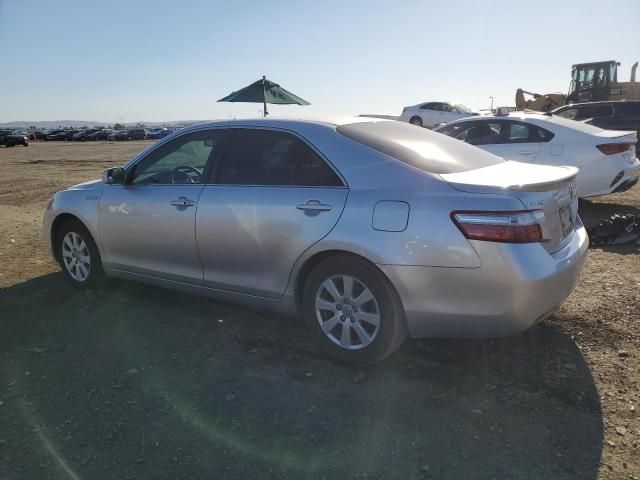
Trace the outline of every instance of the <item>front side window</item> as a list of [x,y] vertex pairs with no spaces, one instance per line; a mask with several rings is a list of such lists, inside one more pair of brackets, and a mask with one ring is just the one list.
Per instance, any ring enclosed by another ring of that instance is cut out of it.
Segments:
[[459,113],[468,114],[472,114],[472,113],[471,109],[470,109],[464,105],[460,104],[456,104],[454,107],[455,110]]
[[570,118],[579,121],[594,118],[602,118],[609,117],[613,116],[613,108],[609,105],[597,105],[588,105],[576,107],[576,114],[572,117],[567,117],[566,115],[562,115],[566,118]]
[[483,122],[462,122],[448,125],[443,128],[438,130],[438,132],[473,145],[480,145],[484,141],[486,126]]
[[342,182],[338,176],[325,161],[300,139],[293,135],[283,132],[258,129],[238,129],[233,132],[218,174],[217,183],[239,185],[320,186],[343,186]]
[[221,144],[222,138],[222,131],[210,130],[183,135],[160,147],[152,152],[135,165],[129,181],[132,184],[196,184],[205,183],[204,172],[206,166]]
[[472,126],[472,122],[462,122],[460,123],[451,123],[441,128],[438,128],[437,132],[463,141],[466,137],[466,133],[471,126]]
[[571,120],[575,120],[578,113],[578,112],[577,108],[568,108],[557,113],[557,115]]

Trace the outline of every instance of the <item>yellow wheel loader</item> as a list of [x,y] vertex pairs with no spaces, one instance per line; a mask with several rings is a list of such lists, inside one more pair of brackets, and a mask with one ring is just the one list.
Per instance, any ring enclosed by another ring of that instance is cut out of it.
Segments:
[[[516,110],[523,110],[527,109],[546,112],[568,103],[579,103],[599,101],[628,100],[640,100],[640,82],[636,82],[636,73],[638,62],[633,65],[629,82],[618,82],[617,75],[617,70],[620,63],[614,60],[579,64],[572,65],[571,78],[568,95],[557,93],[546,94],[542,95],[518,89],[516,93]],[[526,100],[524,94],[529,95],[533,98]]]

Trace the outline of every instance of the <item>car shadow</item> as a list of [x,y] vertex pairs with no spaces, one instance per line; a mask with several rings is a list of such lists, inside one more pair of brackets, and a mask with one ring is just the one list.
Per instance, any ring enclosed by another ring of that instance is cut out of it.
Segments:
[[596,479],[603,443],[602,411],[592,376],[576,344],[556,326],[543,324],[518,337],[496,340],[437,340],[407,341],[397,353],[380,364],[359,369],[329,361],[310,341],[299,322],[277,318],[196,297],[122,281],[107,289],[79,291],[67,285],[61,274],[51,274],[0,290],[0,478],[35,478],[56,471],[71,478],[267,478],[538,479]]

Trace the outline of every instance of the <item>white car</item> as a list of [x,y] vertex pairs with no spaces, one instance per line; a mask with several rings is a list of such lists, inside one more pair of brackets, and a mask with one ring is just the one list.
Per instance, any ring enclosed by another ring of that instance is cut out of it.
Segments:
[[439,128],[435,131],[479,147],[506,159],[520,162],[550,165],[574,166],[580,169],[576,182],[578,197],[593,197],[627,190],[637,183],[640,173],[640,163],[636,157],[637,132],[603,130],[594,126],[556,116],[534,113],[513,112],[505,115],[484,116],[455,121]]
[[454,104],[447,102],[427,102],[416,105],[405,107],[400,117],[400,121],[407,122],[420,127],[435,128],[443,123],[447,123],[455,120],[479,114],[460,104]]

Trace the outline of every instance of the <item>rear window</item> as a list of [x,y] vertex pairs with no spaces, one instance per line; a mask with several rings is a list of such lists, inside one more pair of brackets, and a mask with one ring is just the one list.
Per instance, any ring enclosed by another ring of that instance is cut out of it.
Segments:
[[456,173],[481,168],[503,162],[501,158],[482,150],[441,134],[402,122],[390,121],[347,124],[336,128],[338,133],[366,146],[411,166],[430,173],[439,174]]

